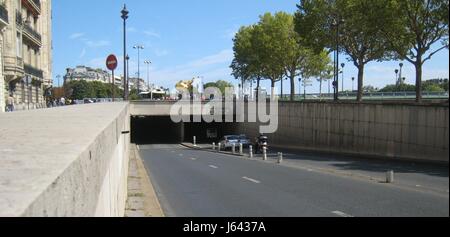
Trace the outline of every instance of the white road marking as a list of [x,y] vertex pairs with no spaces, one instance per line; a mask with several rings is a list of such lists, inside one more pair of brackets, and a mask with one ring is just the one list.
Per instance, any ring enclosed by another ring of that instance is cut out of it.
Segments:
[[218,167],[213,165],[209,165],[209,167],[214,169],[218,169]]
[[333,211],[332,213],[341,217],[354,217],[346,213],[339,211]]
[[137,146],[138,152],[140,149],[139,145],[138,144]]
[[260,181],[246,177],[243,177],[243,179],[244,179],[251,182],[259,184],[262,183]]
[[191,160],[196,161],[198,159],[196,158],[190,158]]
[[179,154],[180,157],[184,156],[182,155],[184,154]]

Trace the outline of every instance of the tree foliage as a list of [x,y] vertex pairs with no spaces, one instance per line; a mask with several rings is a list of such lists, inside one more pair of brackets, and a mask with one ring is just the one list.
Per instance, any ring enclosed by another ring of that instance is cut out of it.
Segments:
[[[395,30],[386,32],[386,37],[399,58],[406,60],[414,65],[416,70],[416,99],[419,103],[422,98],[422,68],[425,62],[431,59],[433,55],[442,50],[448,48],[449,44],[448,39],[449,31],[448,27],[449,9],[449,0],[396,0],[396,4],[394,9],[398,14],[398,21],[393,24]],[[441,46],[433,48],[439,42]]]
[[219,81],[215,82],[206,83],[204,87],[207,88],[218,88],[222,94],[223,95],[225,95],[226,89],[227,88],[234,88],[234,85],[226,81],[222,80],[217,80]]
[[[103,83],[96,81],[90,82],[83,80],[75,80],[69,82],[65,84],[64,89],[66,97],[67,97],[73,100],[82,100],[86,98],[112,98],[112,85]],[[116,86],[114,86],[114,94],[116,98],[123,97],[123,91]]]
[[232,75],[242,80],[257,80],[257,89],[261,79],[266,79],[271,81],[272,89],[272,96],[274,92],[275,83],[281,80],[285,77],[289,78],[291,83],[291,100],[294,100],[296,76],[319,76],[321,69],[316,67],[324,65],[319,60],[326,61],[329,55],[320,51],[317,54],[311,49],[302,45],[298,34],[295,30],[294,20],[293,16],[284,12],[278,12],[273,15],[269,13],[260,16],[260,20],[257,24],[241,28],[234,38],[234,58],[231,67],[233,71]]
[[[372,61],[382,61],[392,58],[391,50],[387,41],[384,37],[384,32],[391,29],[391,25],[395,18],[395,14],[391,9],[394,2],[391,0],[337,0],[333,1],[327,0],[303,0],[298,6],[298,10],[296,14],[296,29],[301,37],[301,41],[317,51],[326,49],[330,52],[334,50],[345,53],[350,61],[358,68],[358,101],[362,101],[362,96],[364,84],[364,68],[366,64]],[[335,47],[339,44],[339,48]]]

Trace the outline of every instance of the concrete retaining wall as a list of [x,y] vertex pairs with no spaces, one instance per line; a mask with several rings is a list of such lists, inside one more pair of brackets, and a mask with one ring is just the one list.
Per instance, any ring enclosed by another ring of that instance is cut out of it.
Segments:
[[[449,116],[448,105],[417,105],[405,103],[401,104],[395,103],[321,103],[317,102],[303,103],[295,103],[286,102],[280,103],[279,112],[279,128],[276,133],[269,135],[271,145],[309,150],[313,150],[397,158],[411,159],[448,163],[449,159]],[[255,138],[259,132],[259,125],[254,123],[237,124],[236,133],[244,133]]]
[[129,147],[130,134],[122,134],[122,131],[129,131],[130,113],[128,103],[115,103],[113,104],[103,104],[83,105],[50,109],[0,114],[0,160],[2,164],[0,168],[0,216],[123,216],[127,194],[127,182]]

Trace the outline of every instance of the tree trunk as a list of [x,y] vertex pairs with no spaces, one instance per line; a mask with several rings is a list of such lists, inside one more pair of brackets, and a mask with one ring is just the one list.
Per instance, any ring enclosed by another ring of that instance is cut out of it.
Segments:
[[256,100],[257,102],[259,98],[260,86],[260,80],[261,80],[258,76],[257,81],[256,96]]
[[362,101],[363,97],[363,89],[364,83],[363,85],[364,71],[364,64],[360,63],[358,67],[358,86],[357,101],[360,102]]
[[295,74],[291,74],[290,79],[290,84],[291,88],[289,89],[291,89],[290,96],[290,101],[294,101],[295,97],[294,99],[295,95]]
[[282,77],[280,81],[281,83],[281,97],[280,97],[282,100],[283,96],[283,79]]
[[275,88],[276,82],[274,78],[272,81],[271,79],[271,89],[272,87],[271,92],[271,100],[274,100],[276,98],[275,93]]
[[323,81],[324,80],[320,79],[320,87],[319,91],[320,89],[319,94],[319,98],[322,98],[322,85]]
[[420,55],[418,55],[417,60],[415,64],[416,74],[416,102],[420,103],[421,101],[422,103],[422,56]]

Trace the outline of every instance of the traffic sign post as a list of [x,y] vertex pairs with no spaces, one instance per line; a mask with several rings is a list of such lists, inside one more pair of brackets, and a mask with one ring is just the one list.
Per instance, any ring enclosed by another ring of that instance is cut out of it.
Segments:
[[117,67],[118,65],[118,61],[116,56],[112,54],[107,57],[106,64],[107,68],[112,71],[112,76],[111,80],[112,100],[114,103],[115,99],[115,95],[114,88],[115,82],[114,84],[115,79],[114,75],[114,71]]

